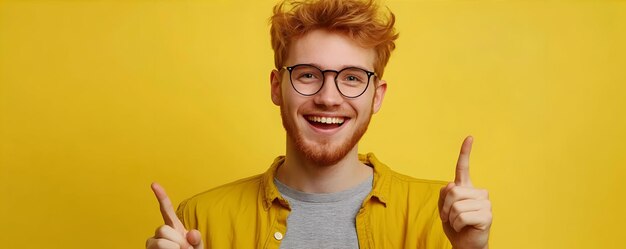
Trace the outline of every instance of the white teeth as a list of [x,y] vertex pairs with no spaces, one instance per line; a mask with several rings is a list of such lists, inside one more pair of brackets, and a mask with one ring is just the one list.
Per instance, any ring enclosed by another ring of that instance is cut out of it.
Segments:
[[329,124],[340,124],[344,123],[344,118],[340,117],[322,117],[314,116],[310,116],[309,115],[308,120],[315,122]]

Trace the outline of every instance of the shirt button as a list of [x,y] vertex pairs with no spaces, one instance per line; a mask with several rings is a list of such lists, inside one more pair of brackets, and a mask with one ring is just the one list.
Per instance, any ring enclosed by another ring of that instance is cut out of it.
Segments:
[[277,240],[282,240],[283,238],[283,234],[279,232],[275,232],[274,234],[274,238]]

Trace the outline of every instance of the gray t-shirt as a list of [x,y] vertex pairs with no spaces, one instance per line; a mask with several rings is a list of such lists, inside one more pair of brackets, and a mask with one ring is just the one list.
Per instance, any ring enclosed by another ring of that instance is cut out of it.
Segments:
[[316,194],[306,193],[290,188],[276,179],[274,181],[279,191],[282,195],[289,203],[292,209],[287,219],[287,230],[279,248],[285,249],[298,248],[359,248],[356,230],[355,217],[359,210],[364,199],[372,191],[373,175],[366,180],[357,186],[347,190],[335,193],[323,194]]

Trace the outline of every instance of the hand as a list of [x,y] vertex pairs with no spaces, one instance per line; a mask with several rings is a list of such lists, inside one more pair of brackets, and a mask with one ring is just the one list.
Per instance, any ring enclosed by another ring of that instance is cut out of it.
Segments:
[[440,189],[439,209],[444,231],[455,249],[481,249],[488,248],[488,241],[490,229],[492,222],[491,202],[489,200],[488,191],[483,189],[477,189],[472,186],[469,174],[469,157],[471,150],[473,139],[470,135],[463,142],[456,167],[455,181]]
[[157,183],[153,183],[151,187],[160,205],[160,210],[165,224],[157,228],[154,237],[150,237],[146,242],[146,248],[151,249],[203,249],[203,245],[200,232],[196,230],[187,231],[182,223],[177,217],[170,201],[164,189]]

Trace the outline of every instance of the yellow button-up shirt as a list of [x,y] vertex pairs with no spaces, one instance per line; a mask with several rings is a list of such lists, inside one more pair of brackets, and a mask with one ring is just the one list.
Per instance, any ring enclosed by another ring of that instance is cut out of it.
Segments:
[[[289,204],[280,194],[273,181],[277,168],[284,163],[284,157],[278,157],[265,173],[230,183],[199,194],[182,202],[178,208],[177,215],[188,229],[199,229],[206,248],[279,248],[282,239],[287,230],[287,218],[290,212]],[[361,208],[356,216],[356,230],[360,248],[452,248],[443,230],[437,207],[439,190],[446,182],[417,179],[394,172],[370,154],[358,156],[360,160],[374,169],[373,189],[363,202]]]

